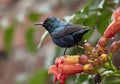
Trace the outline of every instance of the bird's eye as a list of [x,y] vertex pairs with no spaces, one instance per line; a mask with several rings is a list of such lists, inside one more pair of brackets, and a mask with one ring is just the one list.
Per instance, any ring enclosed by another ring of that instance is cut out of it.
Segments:
[[51,23],[54,23],[54,20],[51,20]]

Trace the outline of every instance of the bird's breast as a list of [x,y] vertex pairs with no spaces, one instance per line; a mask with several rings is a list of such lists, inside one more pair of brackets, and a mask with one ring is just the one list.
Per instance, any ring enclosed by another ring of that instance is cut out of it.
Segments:
[[77,44],[76,43],[74,40],[73,36],[71,35],[67,35],[60,38],[52,38],[54,43],[61,47],[71,47]]

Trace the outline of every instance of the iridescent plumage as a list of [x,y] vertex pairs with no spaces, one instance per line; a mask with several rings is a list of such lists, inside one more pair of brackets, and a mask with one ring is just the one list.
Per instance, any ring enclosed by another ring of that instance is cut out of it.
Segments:
[[82,38],[82,37],[87,31],[91,29],[91,28],[86,27],[86,26],[74,24],[71,24],[67,22],[65,22],[55,17],[48,17],[43,23],[43,24],[36,23],[38,24],[36,25],[41,25],[47,30],[48,30],[51,36],[54,43],[61,47],[62,47],[66,48],[71,47],[77,44],[78,44],[78,43]]

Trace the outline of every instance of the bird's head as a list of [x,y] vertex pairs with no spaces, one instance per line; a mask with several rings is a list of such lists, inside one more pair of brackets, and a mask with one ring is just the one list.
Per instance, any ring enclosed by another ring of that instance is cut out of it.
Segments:
[[49,17],[43,22],[38,22],[34,24],[37,25],[41,25],[47,30],[50,32],[52,32],[56,27],[58,23],[59,25],[60,19],[57,18],[53,16],[51,16]]

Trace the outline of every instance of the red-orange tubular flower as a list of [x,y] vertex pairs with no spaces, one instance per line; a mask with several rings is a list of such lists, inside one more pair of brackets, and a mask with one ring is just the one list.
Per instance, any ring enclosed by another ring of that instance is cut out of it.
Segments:
[[104,33],[104,36],[108,38],[112,38],[114,35],[120,31],[120,8],[119,8],[115,11],[114,11],[113,15],[114,19],[110,25],[109,25]]
[[[62,56],[58,58],[56,58],[55,63],[55,65],[50,66],[48,73],[49,74],[54,74],[55,75],[54,78],[54,83],[57,83],[55,82],[60,81],[60,84],[64,84],[64,83],[68,76],[73,75],[75,75],[79,73],[83,72],[83,66],[77,63],[75,63],[75,61],[73,61],[73,64],[72,61],[73,60],[75,60],[73,58],[72,56],[70,57],[67,58],[67,56],[65,57],[66,56]],[[69,60],[70,60],[71,57],[71,61],[67,61],[64,61],[67,59],[69,58]],[[68,62],[70,63],[67,63]]]

